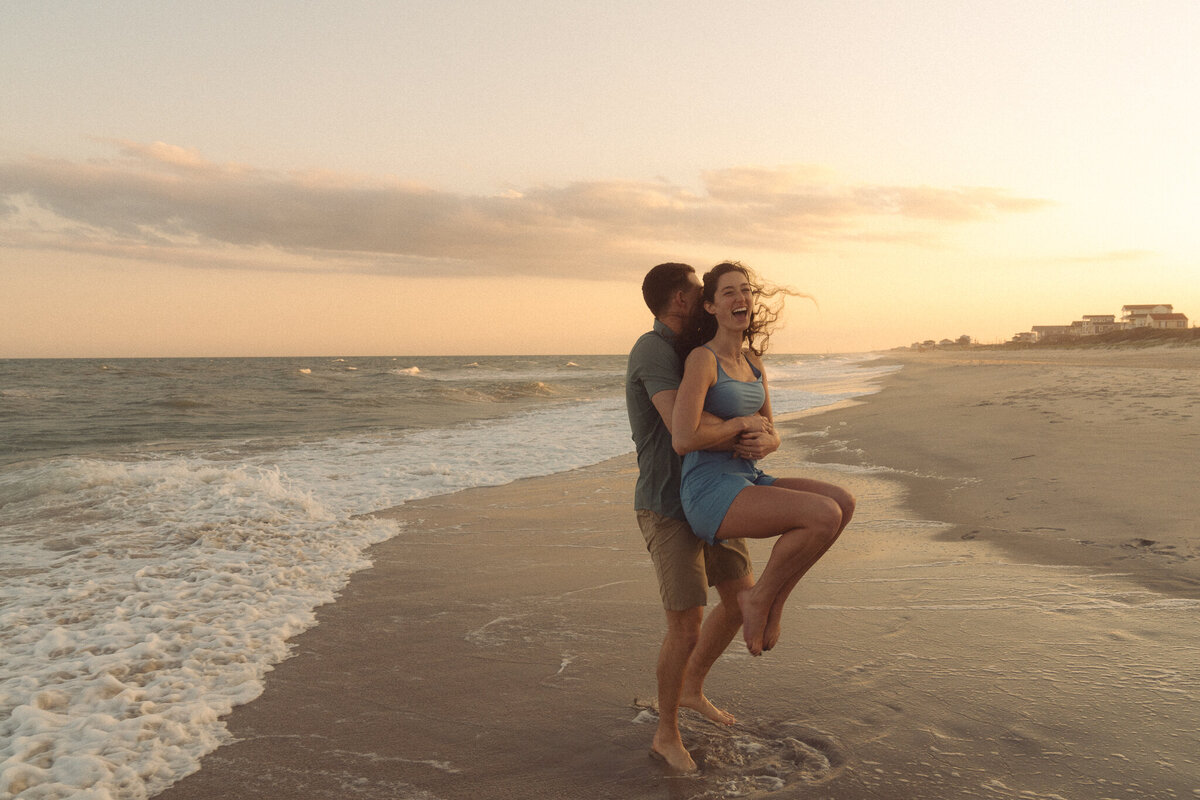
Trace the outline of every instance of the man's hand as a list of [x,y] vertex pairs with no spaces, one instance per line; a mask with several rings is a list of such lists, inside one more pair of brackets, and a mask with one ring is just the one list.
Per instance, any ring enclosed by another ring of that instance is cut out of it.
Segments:
[[758,460],[777,450],[782,442],[768,421],[768,429],[761,431],[743,434],[739,436],[734,446],[733,455],[750,460]]
[[741,425],[742,429],[740,436],[745,436],[750,434],[767,432],[768,433],[773,432],[774,428],[770,419],[760,414],[756,413],[746,416],[737,418]]

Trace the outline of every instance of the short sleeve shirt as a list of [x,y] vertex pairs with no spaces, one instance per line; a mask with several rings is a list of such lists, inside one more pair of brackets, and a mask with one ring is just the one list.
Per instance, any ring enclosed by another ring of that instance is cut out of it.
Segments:
[[678,390],[682,376],[682,364],[673,347],[674,332],[667,326],[656,319],[653,330],[642,335],[633,346],[628,359],[626,381],[626,405],[638,460],[639,474],[635,489],[635,510],[652,510],[661,515],[681,520],[686,520],[679,497],[681,460],[673,449],[670,432],[652,401],[655,394],[663,391]]

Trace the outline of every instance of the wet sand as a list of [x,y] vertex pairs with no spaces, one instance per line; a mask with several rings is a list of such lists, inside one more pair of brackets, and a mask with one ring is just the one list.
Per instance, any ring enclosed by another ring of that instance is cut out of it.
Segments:
[[[708,695],[739,717],[739,726],[720,729],[688,713],[683,736],[704,767],[699,777],[668,777],[646,755],[653,729],[654,664],[663,622],[654,579],[630,506],[635,466],[630,456],[575,472],[420,501],[387,512],[405,524],[400,535],[372,549],[373,567],[355,575],[337,602],[318,610],[319,625],[293,640],[293,657],[275,667],[260,698],[235,710],[226,722],[237,741],[216,751],[160,798],[848,798],[1200,798],[1200,610],[1195,451],[1200,429],[1200,350],[1151,352],[904,354],[905,367],[863,403],[786,422],[784,447],[762,465],[776,474],[803,474],[844,484],[860,498],[855,522],[794,593],[777,649],[753,659],[736,640],[712,671]],[[753,543],[756,562],[764,564],[769,543]]]
[[997,543],[1015,555],[1045,561],[1127,571],[1159,590],[1200,598],[1200,399],[1200,346],[1090,350],[1044,350],[940,352],[898,355],[905,368],[889,380],[886,394],[839,415],[827,429],[831,442],[816,445],[815,459],[886,466],[900,473],[910,491],[907,505],[932,518],[958,523],[953,536],[976,537]]

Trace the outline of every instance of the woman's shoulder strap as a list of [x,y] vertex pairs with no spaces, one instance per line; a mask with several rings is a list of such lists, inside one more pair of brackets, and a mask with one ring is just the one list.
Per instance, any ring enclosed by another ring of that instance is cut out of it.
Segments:
[[701,346],[710,352],[715,363],[718,376],[718,379],[724,378],[728,378],[728,375],[721,365],[721,361],[715,350],[712,349],[707,343]]
[[751,350],[749,349],[744,351],[744,356],[756,379],[761,379],[763,372],[763,366],[761,358]]

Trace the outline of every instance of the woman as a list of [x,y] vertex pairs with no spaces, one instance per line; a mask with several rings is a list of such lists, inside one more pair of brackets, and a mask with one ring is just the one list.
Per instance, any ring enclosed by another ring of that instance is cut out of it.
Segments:
[[703,343],[686,355],[685,369],[673,411],[672,438],[674,449],[684,456],[681,496],[686,516],[695,534],[713,544],[725,539],[778,537],[757,584],[738,595],[746,646],[754,656],[772,648],[779,640],[784,603],[795,585],[837,538],[852,518],[855,499],[839,486],[802,478],[775,478],[760,471],[754,461],[726,452],[696,450],[702,412],[709,411],[749,434],[762,430],[774,436],[769,395],[761,358],[778,311],[763,302],[783,290],[764,290],[747,267],[735,262],[725,262],[704,274],[700,321],[691,341]]

